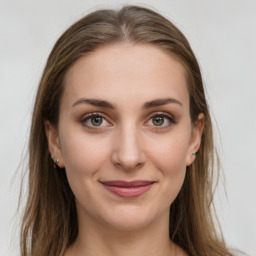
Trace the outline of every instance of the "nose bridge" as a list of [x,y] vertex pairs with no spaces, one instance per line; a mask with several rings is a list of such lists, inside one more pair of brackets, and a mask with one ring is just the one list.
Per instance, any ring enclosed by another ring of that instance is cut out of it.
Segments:
[[144,162],[144,158],[143,145],[141,142],[141,137],[140,132],[138,128],[135,124],[130,123],[121,127],[120,127],[116,135],[115,141],[115,145],[113,155],[113,159],[115,163],[116,164],[121,165],[123,169],[129,170],[133,169]]

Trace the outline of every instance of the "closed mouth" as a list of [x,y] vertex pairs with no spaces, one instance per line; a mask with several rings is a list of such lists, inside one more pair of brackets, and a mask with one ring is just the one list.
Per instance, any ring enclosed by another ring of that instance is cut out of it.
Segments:
[[101,182],[105,187],[106,188],[113,193],[121,197],[137,197],[147,192],[152,186],[155,182],[156,181],[141,180],[131,181],[127,181],[115,180],[113,181],[105,181]]

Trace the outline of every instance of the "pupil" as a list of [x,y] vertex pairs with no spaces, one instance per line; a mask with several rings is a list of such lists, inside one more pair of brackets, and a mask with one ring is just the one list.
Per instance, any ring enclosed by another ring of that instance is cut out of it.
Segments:
[[102,124],[102,117],[95,116],[97,117],[93,117],[92,120],[92,124],[96,126],[98,126]]
[[153,121],[154,125],[159,126],[161,126],[164,122],[164,118],[159,116],[155,117],[154,117]]

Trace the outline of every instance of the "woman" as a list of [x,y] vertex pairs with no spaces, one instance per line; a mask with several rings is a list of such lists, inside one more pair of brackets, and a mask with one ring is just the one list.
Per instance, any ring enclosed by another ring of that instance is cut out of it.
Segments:
[[213,166],[216,159],[213,142],[211,121],[205,97],[199,66],[187,40],[181,32],[168,20],[151,10],[134,6],[127,6],[118,11],[102,10],[91,13],[73,25],[59,38],[49,57],[37,93],[32,120],[29,150],[29,194],[23,220],[21,236],[21,254],[37,256],[108,255],[197,255],[232,255],[219,235],[212,215],[213,201]]

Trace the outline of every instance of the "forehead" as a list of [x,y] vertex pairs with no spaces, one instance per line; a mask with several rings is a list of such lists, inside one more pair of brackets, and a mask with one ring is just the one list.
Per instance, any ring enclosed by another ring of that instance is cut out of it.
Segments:
[[168,97],[173,97],[183,102],[184,105],[188,104],[188,93],[186,81],[186,71],[180,62],[175,58],[161,49],[155,46],[143,44],[139,45],[121,44],[114,44],[116,45],[105,46],[81,58],[71,67],[66,76],[63,100],[69,104],[81,97],[86,97],[103,98],[110,101],[121,102],[124,100],[140,99],[147,101],[157,98]]

